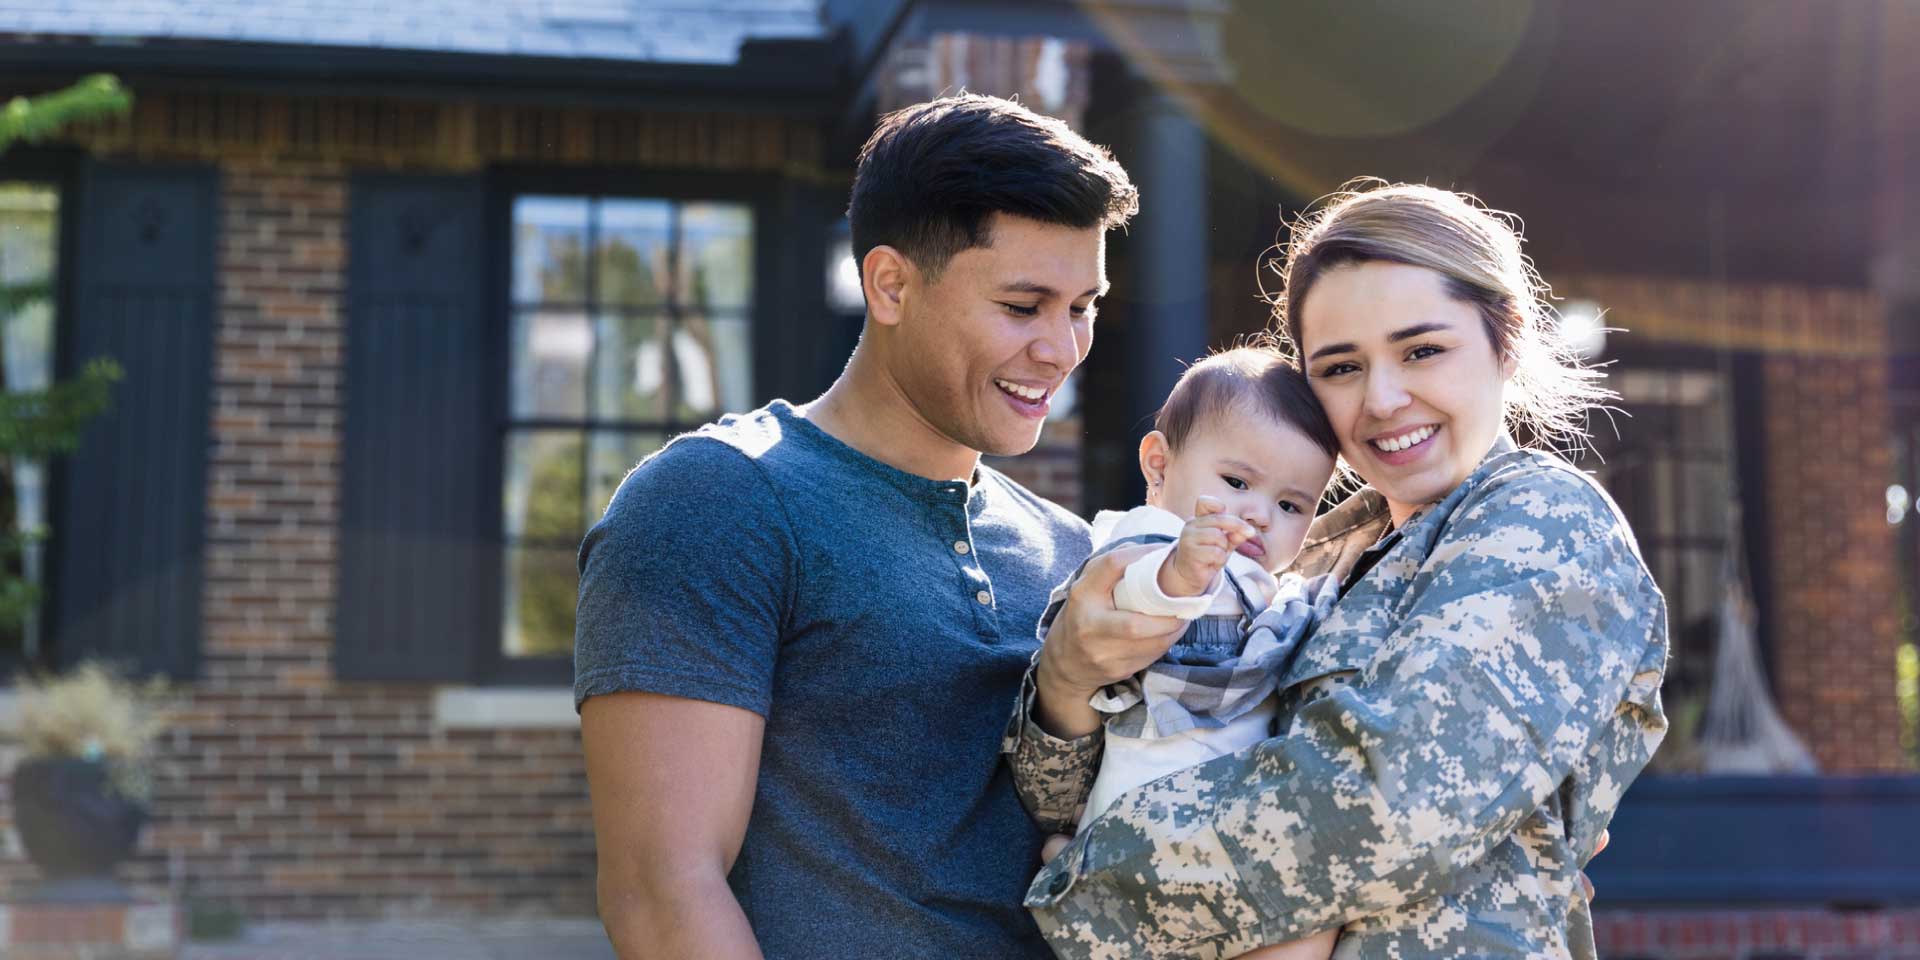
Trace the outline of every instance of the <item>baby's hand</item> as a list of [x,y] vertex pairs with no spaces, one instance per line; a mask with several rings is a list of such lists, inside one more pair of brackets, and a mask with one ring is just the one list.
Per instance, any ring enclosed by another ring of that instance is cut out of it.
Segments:
[[1161,565],[1157,579],[1160,589],[1168,596],[1198,596],[1206,592],[1237,547],[1255,535],[1254,529],[1243,519],[1226,513],[1224,505],[1216,498],[1201,496],[1196,502],[1194,518],[1187,522],[1171,553]]

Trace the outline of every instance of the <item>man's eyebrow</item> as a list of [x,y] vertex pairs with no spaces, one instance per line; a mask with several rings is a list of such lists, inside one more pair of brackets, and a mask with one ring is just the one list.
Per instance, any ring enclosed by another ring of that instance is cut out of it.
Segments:
[[[1033,294],[1046,298],[1059,297],[1059,292],[1052,287],[1035,281],[1020,280],[1010,282],[1000,287],[1001,292],[1009,293]],[[1089,289],[1079,296],[1085,297],[1096,297],[1104,295],[1110,286],[1104,278],[1097,287]]]
[[[1387,338],[1389,342],[1399,342],[1433,332],[1451,332],[1454,327],[1445,323],[1431,322],[1410,326],[1390,333]],[[1317,350],[1308,358],[1309,362],[1320,359],[1325,356],[1357,351],[1356,345],[1350,342],[1343,342],[1329,345]]]

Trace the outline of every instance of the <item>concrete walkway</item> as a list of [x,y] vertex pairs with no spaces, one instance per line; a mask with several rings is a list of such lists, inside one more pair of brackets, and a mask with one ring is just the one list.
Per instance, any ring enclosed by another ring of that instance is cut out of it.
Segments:
[[614,960],[615,955],[597,919],[526,918],[511,919],[404,920],[351,923],[274,923],[250,925],[241,937],[229,941],[191,943],[181,952],[179,960],[534,960]]

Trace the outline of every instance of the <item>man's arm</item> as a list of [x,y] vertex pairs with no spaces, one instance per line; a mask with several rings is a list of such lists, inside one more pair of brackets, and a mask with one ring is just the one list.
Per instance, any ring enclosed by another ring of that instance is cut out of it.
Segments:
[[725,880],[740,849],[754,795],[764,724],[763,717],[742,708],[664,695],[634,692],[595,696],[582,705],[581,720],[598,855],[597,899],[600,916],[620,958],[663,957],[756,958],[761,956],[751,928]]
[[740,452],[714,440],[695,437],[678,440],[630,473],[583,544],[575,646],[575,698],[579,704],[599,854],[599,902],[603,922],[622,957],[759,957],[753,934],[724,880],[742,845],[756,782],[780,639],[794,593],[796,548],[774,489],[758,467]]

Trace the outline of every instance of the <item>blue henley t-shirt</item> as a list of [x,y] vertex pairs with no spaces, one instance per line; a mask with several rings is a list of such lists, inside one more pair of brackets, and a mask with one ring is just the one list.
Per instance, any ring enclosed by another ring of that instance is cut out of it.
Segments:
[[846,446],[779,401],[677,438],[630,473],[583,544],[576,642],[575,702],[613,691],[645,691],[738,706],[767,719],[751,820],[729,883],[770,960],[819,957],[1051,958],[1021,901],[1043,838],[1020,806],[999,753],[1000,737],[1036,641],[1034,629],[1052,586],[1066,579],[1091,551],[1086,523],[982,465],[970,484],[921,478],[882,464]]

